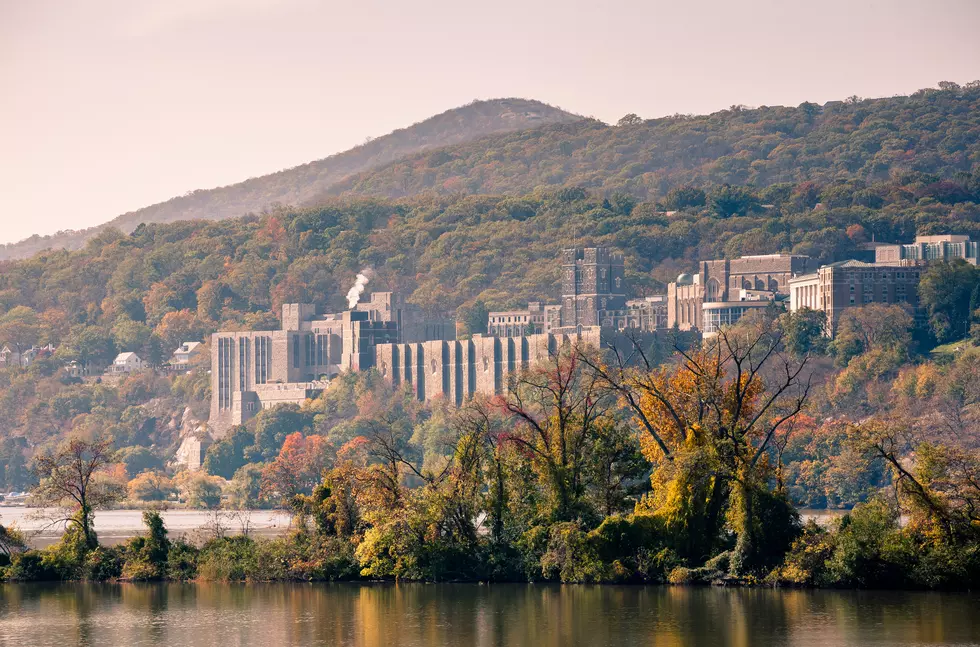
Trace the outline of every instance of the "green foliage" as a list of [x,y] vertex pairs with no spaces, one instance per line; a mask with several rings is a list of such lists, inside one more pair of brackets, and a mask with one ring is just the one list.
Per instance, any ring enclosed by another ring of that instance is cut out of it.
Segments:
[[122,576],[131,580],[156,580],[166,576],[171,546],[163,521],[159,513],[155,511],[144,511],[142,517],[147,529],[147,535],[135,537],[129,541],[123,550],[126,556],[125,563],[122,569]]
[[205,455],[203,466],[206,472],[211,475],[229,479],[248,462],[246,455],[255,442],[255,435],[249,433],[243,426],[233,428],[230,433],[220,440],[213,443],[208,449]]
[[122,463],[125,467],[128,474],[134,476],[146,471],[160,469],[163,467],[162,462],[150,449],[140,446],[123,447],[116,455],[116,461]]
[[709,197],[712,210],[717,217],[725,218],[736,216],[744,216],[759,207],[759,199],[749,188],[742,186],[734,186],[725,184],[711,192]]
[[931,330],[940,344],[965,338],[970,332],[974,302],[973,295],[980,287],[980,269],[967,263],[962,259],[956,259],[951,262],[941,262],[930,265],[922,274],[919,286],[920,305],[926,310]]
[[803,308],[798,311],[784,314],[781,318],[781,326],[785,333],[784,342],[786,348],[793,356],[802,357],[811,354],[823,354],[826,350],[827,345],[826,328],[826,313],[821,310],[814,310],[807,308]]

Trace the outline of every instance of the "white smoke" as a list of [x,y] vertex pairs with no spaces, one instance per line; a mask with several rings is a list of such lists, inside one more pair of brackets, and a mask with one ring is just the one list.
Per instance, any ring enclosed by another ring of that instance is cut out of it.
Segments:
[[349,309],[353,309],[358,303],[373,273],[369,268],[357,274],[354,286],[348,292],[346,297],[348,301],[348,305]]

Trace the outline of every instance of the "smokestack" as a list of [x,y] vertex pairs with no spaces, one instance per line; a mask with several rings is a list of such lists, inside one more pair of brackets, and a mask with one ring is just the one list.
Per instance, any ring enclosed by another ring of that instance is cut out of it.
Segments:
[[373,272],[369,267],[361,271],[363,272],[357,274],[354,286],[348,292],[346,297],[348,301],[348,305],[349,309],[354,309],[369,282]]

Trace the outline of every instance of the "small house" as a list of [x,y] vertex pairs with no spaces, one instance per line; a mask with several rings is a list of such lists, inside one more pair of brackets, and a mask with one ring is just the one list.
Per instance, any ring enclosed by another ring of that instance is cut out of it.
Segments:
[[144,367],[144,362],[135,352],[124,352],[117,355],[110,369],[112,373],[131,373],[141,371]]
[[191,363],[203,350],[203,346],[201,342],[192,341],[182,343],[178,349],[174,351],[170,362],[173,367],[178,368],[187,368]]

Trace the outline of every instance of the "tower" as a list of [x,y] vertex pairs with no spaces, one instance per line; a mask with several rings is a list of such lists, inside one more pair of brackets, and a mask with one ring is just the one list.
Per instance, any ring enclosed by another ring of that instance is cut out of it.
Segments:
[[623,255],[604,247],[564,249],[561,254],[562,269],[561,327],[594,326],[601,324],[600,312],[626,309],[626,291]]

